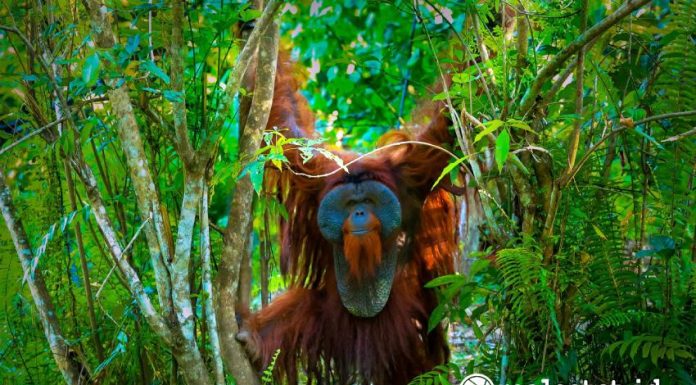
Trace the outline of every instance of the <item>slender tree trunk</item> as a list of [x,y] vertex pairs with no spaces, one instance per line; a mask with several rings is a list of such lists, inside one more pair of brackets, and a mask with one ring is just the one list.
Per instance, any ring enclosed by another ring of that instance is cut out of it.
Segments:
[[206,183],[203,188],[203,192],[201,202],[200,221],[201,235],[200,239],[202,267],[202,286],[201,290],[204,296],[204,318],[206,322],[212,350],[212,360],[216,385],[225,385],[225,379],[218,329],[213,299],[211,259],[210,236],[208,216],[208,187]]
[[6,183],[4,171],[0,169],[0,209],[11,236],[21,264],[25,280],[28,285],[53,357],[66,382],[70,385],[84,384],[88,382],[89,374],[82,362],[79,361],[78,355],[70,349],[62,333],[52,301],[40,270],[33,270],[33,253],[26,234],[24,227],[13,203],[10,191]]
[[[247,359],[243,348],[235,339],[238,329],[236,322],[229,322],[235,319],[235,311],[241,264],[248,236],[247,232],[252,213],[251,211],[254,192],[250,177],[246,175],[238,181],[229,216],[228,225],[224,232],[224,244],[221,263],[217,279],[217,314],[223,358],[225,363],[234,376],[238,383],[247,384],[257,383],[258,379]],[[278,42],[278,21],[271,25],[262,39],[259,50],[259,61],[254,97],[244,134],[240,140],[240,159],[247,160],[242,162],[243,168],[260,147],[262,134],[266,126],[272,105],[277,58]]]
[[[99,334],[94,306],[89,270],[82,235],[80,221],[75,221],[75,236],[79,254],[81,270],[83,277],[83,283],[87,305],[91,334],[97,357],[100,362],[104,360],[104,353]],[[75,211],[78,209],[75,193],[74,181],[72,175],[72,171],[67,161],[64,161],[64,166],[66,177],[66,183],[68,186],[68,193],[72,210]]]

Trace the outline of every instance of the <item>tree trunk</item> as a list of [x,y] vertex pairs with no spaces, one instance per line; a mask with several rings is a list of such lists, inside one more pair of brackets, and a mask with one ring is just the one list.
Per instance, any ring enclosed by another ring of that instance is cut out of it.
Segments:
[[26,281],[37,309],[40,320],[53,357],[66,382],[70,385],[84,384],[88,382],[89,374],[82,362],[80,362],[77,354],[70,349],[62,333],[52,301],[40,270],[34,270],[34,256],[21,220],[12,201],[11,193],[6,183],[4,171],[0,169],[0,208],[18,255],[24,275],[24,280]]
[[[247,232],[252,218],[252,205],[254,190],[249,175],[245,175],[238,182],[229,215],[228,224],[223,235],[224,241],[220,267],[216,283],[217,289],[217,314],[223,358],[225,363],[234,376],[238,383],[247,384],[257,383],[258,379],[248,360],[242,347],[235,339],[238,329],[235,312],[241,264],[248,236]],[[243,135],[240,141],[240,155],[242,170],[260,147],[262,135],[267,123],[272,103],[277,59],[278,41],[278,23],[274,22],[267,31],[260,44],[256,86],[251,109]]]

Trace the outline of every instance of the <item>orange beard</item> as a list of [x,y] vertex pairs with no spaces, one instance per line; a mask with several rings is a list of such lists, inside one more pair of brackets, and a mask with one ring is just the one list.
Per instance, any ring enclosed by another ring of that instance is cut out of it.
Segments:
[[344,249],[344,255],[349,265],[351,275],[355,278],[359,280],[365,277],[373,277],[377,266],[381,263],[382,255],[382,248],[380,234],[380,224],[367,233],[358,235],[352,234],[351,231],[347,231],[350,226],[345,226],[343,243]]

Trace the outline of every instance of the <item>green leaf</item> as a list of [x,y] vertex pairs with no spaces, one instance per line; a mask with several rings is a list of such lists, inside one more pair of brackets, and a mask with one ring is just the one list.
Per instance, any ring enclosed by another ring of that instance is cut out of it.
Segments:
[[495,131],[504,124],[504,122],[496,119],[497,120],[493,120],[483,123],[485,127],[481,132],[476,135],[474,139],[474,143],[478,142],[479,141],[484,137],[490,134]]
[[445,309],[444,304],[439,304],[433,311],[429,318],[428,325],[428,332],[432,331],[440,322],[444,317],[445,313]]
[[658,358],[659,358],[660,347],[658,344],[654,344],[651,349],[650,356],[651,362],[655,365],[657,365]]
[[94,54],[86,58],[83,66],[82,73],[82,79],[86,86],[89,87],[95,85],[99,77],[100,65],[99,55],[95,52]]
[[446,92],[441,92],[443,93],[439,93],[433,96],[432,101],[437,101],[446,100],[448,95],[447,94]]
[[456,83],[467,83],[472,81],[476,79],[475,77],[468,73],[458,73],[460,74],[456,74],[452,77],[452,81]]
[[641,339],[638,339],[632,343],[629,353],[630,358],[633,359],[634,359],[641,345]]
[[243,9],[240,13],[240,17],[244,22],[252,20],[257,18],[261,16],[262,12],[259,10],[251,8]]
[[503,130],[498,137],[496,141],[495,152],[495,156],[496,162],[498,166],[498,171],[501,172],[510,152],[510,136],[507,130]]
[[429,282],[424,286],[427,288],[432,288],[457,282],[465,279],[463,276],[455,274],[451,274],[449,275],[441,276],[434,279]]
[[471,264],[470,270],[468,275],[471,277],[475,276],[477,274],[486,268],[490,265],[490,261],[487,259],[476,259],[472,265]]
[[141,62],[140,67],[142,71],[148,72],[153,75],[162,80],[165,84],[169,84],[170,80],[169,76],[160,68],[153,62],[149,60]]
[[604,240],[608,240],[607,236],[606,236],[598,226],[594,224],[592,224],[592,226],[595,232],[600,238]]
[[140,42],[140,34],[136,34],[130,37],[129,36],[127,43],[125,47],[126,52],[130,55],[131,55],[136,52]]
[[434,183],[430,190],[432,190],[436,187],[445,175],[447,175],[457,167],[464,161],[468,159],[468,155],[466,155],[460,158],[459,158],[453,162],[450,163],[445,167],[440,175]]
[[514,119],[508,119],[506,122],[507,125],[513,127],[518,128],[536,135],[538,135],[538,133],[533,130],[526,122],[520,120]]
[[239,177],[239,179],[243,178],[244,176],[249,175],[252,185],[256,193],[260,195],[263,185],[264,168],[265,162],[262,160],[256,160],[247,165],[242,171]]
[[483,332],[480,328],[478,324],[474,319],[471,323],[472,329],[477,339],[481,340],[479,341],[484,341],[485,336]]
[[184,97],[182,92],[179,92],[171,90],[166,90],[163,92],[163,96],[168,100],[172,102],[182,102],[184,101]]

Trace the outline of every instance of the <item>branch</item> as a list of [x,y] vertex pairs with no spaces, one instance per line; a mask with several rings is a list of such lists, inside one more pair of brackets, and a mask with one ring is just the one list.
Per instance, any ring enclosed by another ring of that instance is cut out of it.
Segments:
[[670,137],[661,141],[662,142],[664,143],[677,141],[689,136],[696,135],[696,127],[695,127],[690,130],[686,132]]
[[9,145],[1,149],[0,150],[0,155],[1,155],[15,147],[30,138],[48,129],[58,125],[66,121],[68,118],[62,118],[58,120],[51,123],[40,128],[35,130]]
[[[424,2],[437,12],[448,25],[450,29],[455,35],[459,41],[462,47],[469,57],[474,66],[481,81],[482,86],[486,94],[492,109],[490,114],[495,114],[495,108],[490,88],[478,63],[461,34],[443,13],[441,9],[429,0],[424,0]],[[422,19],[417,11],[414,9],[416,16]],[[492,91],[497,91],[494,87]]]
[[520,104],[520,114],[524,116],[531,110],[545,82],[554,76],[567,60],[573,55],[577,53],[586,45],[623,19],[637,9],[650,2],[650,0],[630,0],[623,4],[613,13],[583,33],[573,42],[556,55],[538,74],[534,82],[527,91]]
[[[578,52],[576,63],[576,73],[575,77],[576,85],[576,91],[575,95],[576,99],[574,128],[570,138],[569,145],[568,161],[567,170],[570,171],[573,167],[576,159],[580,138],[582,124],[583,106],[584,67],[585,53],[586,51],[584,46]],[[587,24],[587,14],[588,0],[582,0],[581,7],[581,13],[580,17],[581,21],[581,31],[585,31]]]
[[210,155],[220,135],[222,126],[229,113],[233,100],[239,89],[243,78],[257,49],[261,37],[267,34],[267,30],[272,23],[283,2],[276,0],[271,0],[266,6],[263,13],[256,23],[255,27],[249,36],[246,43],[238,56],[237,62],[226,86],[225,90],[225,94],[222,98],[214,115],[214,122],[212,126],[213,132],[206,139],[201,149],[202,154],[206,155]]
[[[627,121],[622,122],[623,126],[610,132],[603,137],[585,153],[583,157],[568,174],[566,178],[562,178],[560,183],[563,187],[571,180],[588,160],[591,155],[608,139],[617,134],[640,125],[654,121],[696,115],[696,110],[691,111],[687,111],[668,113],[652,116],[635,122]],[[691,135],[693,130],[677,135],[682,137],[675,139],[676,140]],[[676,138],[676,136],[664,140],[669,142],[669,139]]]
[[[143,228],[152,218],[147,218],[136,230],[136,231],[127,245],[126,245],[121,252],[123,256],[128,252],[141,232]],[[99,297],[101,292],[105,286],[106,283],[116,267],[119,267],[115,263],[113,267],[109,272],[100,286],[99,290],[97,292],[95,297]]]
[[189,171],[185,176],[184,191],[178,223],[174,258],[172,262],[170,271],[172,286],[172,296],[175,313],[181,326],[185,338],[191,341],[195,341],[194,330],[194,311],[191,300],[190,267],[192,241],[197,210],[202,195],[203,176]]
[[659,120],[675,118],[682,117],[692,116],[696,115],[696,109],[691,111],[686,111],[667,113],[659,115],[656,115],[634,122],[632,126],[636,126],[650,122]]
[[[82,235],[81,225],[80,221],[75,221],[74,226],[75,239],[77,244],[84,284],[83,284],[86,300],[92,339],[96,352],[96,356],[100,362],[104,360],[104,354],[103,349],[99,335],[97,320],[94,307],[91,282],[86,253]],[[63,163],[71,210],[77,211],[78,207],[77,202],[74,182],[71,169],[68,161],[64,158]]]
[[390,143],[388,144],[361,155],[356,158],[333,170],[322,174],[309,174],[295,171],[291,169],[288,170],[295,175],[311,178],[324,178],[335,174],[341,171],[345,171],[351,165],[363,159],[390,148],[402,145],[421,145],[433,148],[448,154],[452,159],[460,159],[455,154],[440,146],[427,142],[413,140],[405,141]]
[[182,27],[184,24],[183,11],[183,0],[175,0],[172,6],[172,36],[170,49],[171,61],[170,77],[173,90],[182,94],[182,97],[172,103],[173,110],[174,126],[176,135],[175,144],[184,165],[188,169],[192,169],[192,163],[195,159],[191,144],[188,136],[187,127],[187,114],[185,97],[184,78],[184,62],[183,39]]
[[6,183],[4,170],[0,169],[0,209],[14,244],[23,271],[42,324],[42,327],[54,359],[66,382],[70,385],[76,385],[90,382],[85,377],[86,373],[81,362],[77,361],[77,357],[73,354],[62,333],[52,301],[40,270],[32,271],[33,253],[24,228],[12,200],[11,193]]
[[[252,219],[251,212],[254,191],[249,175],[245,175],[238,181],[229,214],[230,219],[223,235],[224,245],[216,283],[217,289],[217,319],[220,330],[220,339],[224,361],[238,383],[247,384],[257,383],[258,379],[246,356],[243,348],[236,339],[238,328],[235,318],[235,310],[241,263],[247,237],[246,231]],[[260,147],[262,135],[268,121],[273,100],[274,86],[276,73],[279,33],[279,23],[275,20],[260,43],[256,86],[250,112],[240,142],[239,158],[242,159],[241,169],[252,159]]]
[[[153,221],[148,223],[145,228],[147,242],[154,269],[160,303],[166,315],[171,311],[171,284],[165,262],[171,259],[172,253],[170,249],[171,235],[161,211],[161,205],[158,198],[154,181],[152,177],[128,90],[125,84],[120,87],[108,90],[108,95],[113,111],[117,118],[119,138],[122,144],[136,197],[141,217],[146,218],[152,217]],[[109,14],[105,5],[99,0],[85,0],[85,4],[90,15],[92,32],[98,46],[103,49],[111,49],[116,42]]]
[[208,185],[204,184],[201,200],[200,219],[200,240],[202,271],[201,275],[202,285],[201,289],[205,297],[205,318],[208,325],[216,385],[225,385],[225,380],[224,371],[215,309],[213,303],[213,296],[211,258],[210,231],[208,213]]
[[124,257],[125,251],[118,242],[118,238],[111,222],[107,215],[106,209],[97,186],[97,182],[90,168],[85,164],[72,159],[71,163],[84,185],[92,208],[92,212],[106,242],[113,259],[126,279],[130,293],[135,299],[139,306],[140,310],[150,326],[168,344],[172,344],[172,337],[169,329],[164,320],[156,310],[151,302],[137,273],[130,265]]

